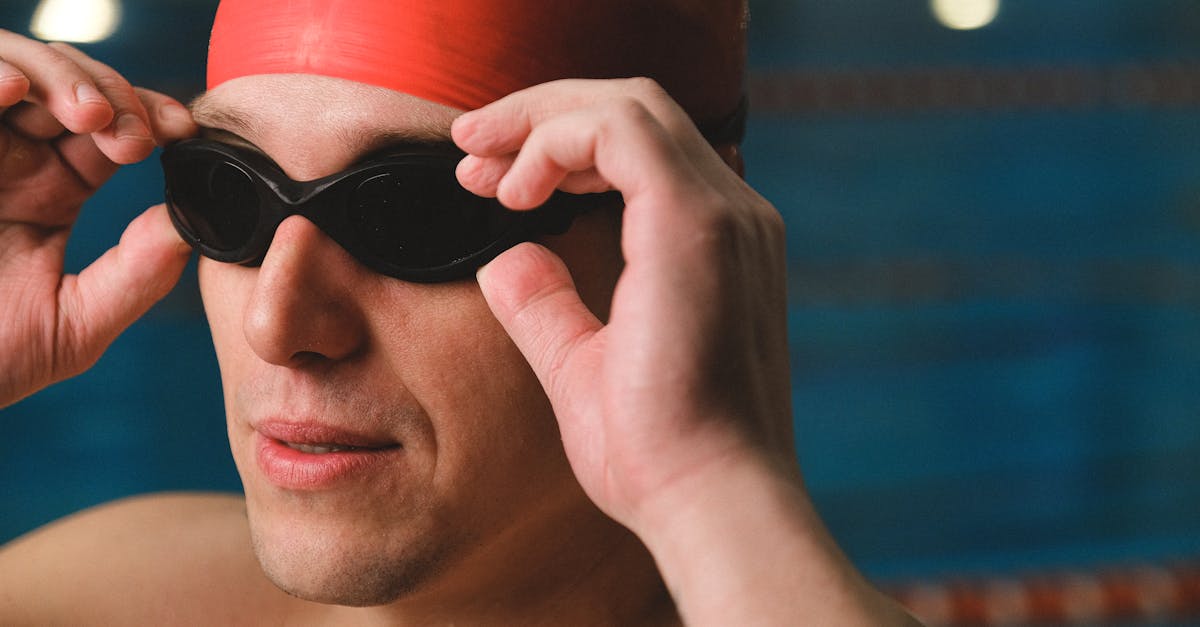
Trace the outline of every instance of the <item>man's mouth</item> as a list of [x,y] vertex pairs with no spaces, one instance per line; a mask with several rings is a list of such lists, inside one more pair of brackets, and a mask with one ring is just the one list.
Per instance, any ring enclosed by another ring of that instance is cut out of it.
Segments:
[[332,443],[313,443],[293,442],[282,440],[276,440],[285,446],[291,449],[308,454],[327,454],[341,452],[363,452],[380,451],[399,447],[399,444],[374,446],[359,446],[346,444]]
[[314,422],[294,422],[271,420],[255,425],[256,457],[264,478],[276,486],[284,489],[310,491],[331,489],[348,481],[361,481],[385,472],[393,471],[404,463],[403,445],[392,436],[384,433],[352,431]]
[[337,452],[348,451],[364,450],[364,447],[360,447],[331,444],[306,444],[287,442],[281,442],[287,447],[304,453],[313,454],[325,454]]

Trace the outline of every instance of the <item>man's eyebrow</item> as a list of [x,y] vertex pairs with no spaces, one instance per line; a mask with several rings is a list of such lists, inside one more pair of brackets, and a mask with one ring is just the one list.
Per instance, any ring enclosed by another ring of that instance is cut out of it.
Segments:
[[355,126],[353,127],[338,127],[334,131],[339,140],[347,145],[357,147],[359,154],[370,154],[385,148],[394,146],[442,148],[454,147],[454,143],[448,129],[424,128],[410,129],[378,128]]
[[[383,126],[364,126],[338,127],[333,130],[339,141],[356,148],[362,154],[372,153],[387,146],[396,145],[442,147],[453,144],[448,128],[441,127],[429,121],[420,120],[413,127],[399,128]],[[194,99],[189,106],[195,121],[201,126],[228,131],[244,138],[260,137],[260,126],[256,123],[255,116],[235,107],[215,105],[205,93]]]
[[196,123],[201,126],[231,131],[239,135],[254,135],[256,127],[251,116],[246,115],[234,109],[219,107],[212,103],[206,92],[193,99],[188,106]]

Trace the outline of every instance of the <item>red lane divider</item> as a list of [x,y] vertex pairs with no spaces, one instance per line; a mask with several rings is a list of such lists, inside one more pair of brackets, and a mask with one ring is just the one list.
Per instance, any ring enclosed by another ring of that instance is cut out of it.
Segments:
[[1013,577],[984,577],[958,578],[937,582],[914,582],[884,586],[885,591],[902,603],[917,617],[930,626],[1053,625],[1093,625],[1098,623],[1200,619],[1200,559],[1160,565],[1147,564],[1088,571],[1063,571],[1027,574]]

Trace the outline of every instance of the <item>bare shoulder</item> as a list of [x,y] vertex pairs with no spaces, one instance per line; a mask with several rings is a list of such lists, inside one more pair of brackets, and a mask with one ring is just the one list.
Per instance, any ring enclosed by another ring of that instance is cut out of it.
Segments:
[[243,501],[240,496],[208,493],[200,494],[161,494],[130,498],[92,508],[43,527],[0,548],[0,624],[147,624],[184,623],[233,624],[246,619],[251,608],[263,611],[277,604],[282,615],[292,601],[265,579],[252,552]]

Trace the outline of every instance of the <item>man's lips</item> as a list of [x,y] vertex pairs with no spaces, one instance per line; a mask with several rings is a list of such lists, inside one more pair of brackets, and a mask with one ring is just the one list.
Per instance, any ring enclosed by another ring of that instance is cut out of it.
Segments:
[[252,425],[253,429],[263,436],[280,442],[294,449],[316,454],[343,451],[365,449],[377,450],[398,447],[401,443],[386,435],[353,431],[315,422],[295,422],[276,420],[268,420]]
[[254,438],[258,467],[269,482],[282,489],[311,491],[330,489],[345,481],[378,475],[395,468],[404,461],[402,444],[387,436],[357,432],[311,422],[292,422],[273,420],[254,425]]

